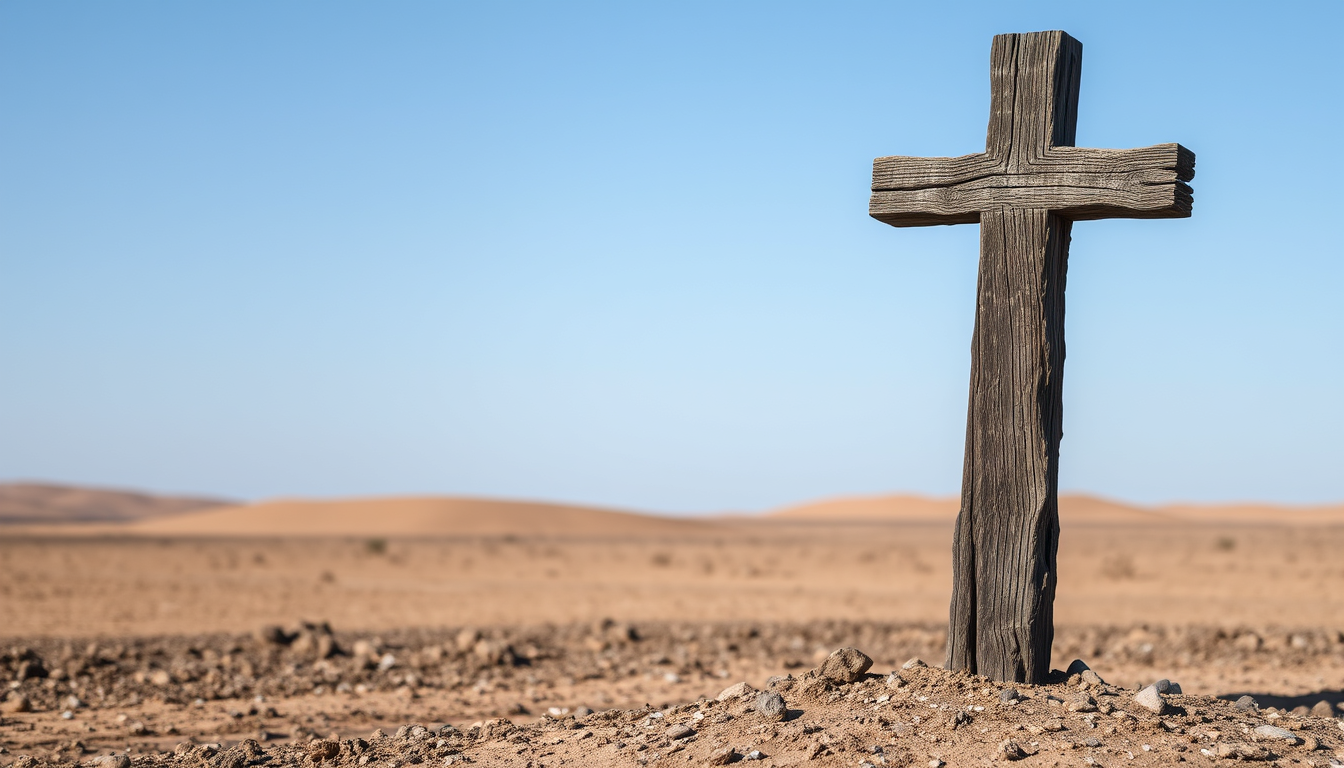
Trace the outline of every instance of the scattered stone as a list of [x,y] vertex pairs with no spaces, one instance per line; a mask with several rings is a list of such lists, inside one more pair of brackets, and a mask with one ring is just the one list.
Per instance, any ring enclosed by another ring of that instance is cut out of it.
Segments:
[[131,768],[131,760],[129,756],[125,754],[113,754],[95,758],[91,762],[92,768]]
[[1102,742],[1098,739],[1094,737],[1088,737],[1082,741],[1083,746],[1091,748],[1098,748],[1102,746]]
[[727,765],[733,762],[739,758],[739,754],[731,747],[724,747],[711,752],[707,762],[710,766]]
[[1285,741],[1291,744],[1297,743],[1297,737],[1293,732],[1283,728],[1266,724],[1257,726],[1253,732],[1259,738]]
[[1006,739],[999,743],[996,753],[997,758],[1001,760],[1015,761],[1026,758],[1028,754],[1017,742],[1011,739]]
[[1000,702],[1007,703],[1017,701],[1020,697],[1019,692],[1014,688],[1010,687],[1000,692],[999,696]]
[[1042,727],[1044,731],[1057,732],[1064,730],[1065,725],[1062,719],[1055,718],[1048,720]]
[[1218,758],[1249,761],[1262,761],[1269,759],[1269,751],[1260,746],[1240,743],[1228,743],[1224,742],[1216,745],[1214,752]]
[[695,735],[695,731],[687,725],[681,724],[676,724],[669,728],[666,735],[668,739],[674,741],[686,738]]
[[1092,712],[1097,710],[1096,702],[1090,695],[1084,694],[1079,694],[1071,699],[1066,706],[1067,710],[1073,712]]
[[907,660],[902,666],[902,670],[911,670],[911,669],[927,667],[927,665],[924,661],[917,657]]
[[721,702],[736,699],[744,698],[757,692],[755,688],[745,682],[739,682],[723,690],[717,697],[717,701]]
[[31,701],[26,695],[16,692],[11,692],[0,706],[0,711],[7,713],[23,713],[31,711],[32,707]]
[[928,768],[942,768],[946,763],[940,759],[934,758],[936,759],[931,759],[928,763]]
[[1237,699],[1233,706],[1238,709],[1245,710],[1258,710],[1259,708],[1257,701],[1249,695],[1244,695]]
[[777,721],[783,720],[787,712],[785,701],[779,693],[771,691],[759,693],[754,703],[754,709],[768,719]]
[[766,755],[758,750],[752,750],[743,757],[743,760],[750,761],[757,761],[765,759]]
[[844,647],[832,652],[822,663],[818,670],[819,675],[823,678],[844,684],[851,683],[861,679],[873,663],[872,659],[857,649],[850,647]]
[[906,685],[906,681],[900,675],[895,672],[891,672],[885,679],[885,684],[887,688],[899,688]]
[[1167,703],[1154,684],[1144,688],[1134,696],[1134,701],[1141,706],[1156,714],[1164,714],[1167,710]]
[[324,761],[336,759],[340,752],[340,747],[339,742],[332,740],[316,740],[309,743],[308,748],[308,757],[314,763],[320,763]]
[[1324,700],[1320,700],[1316,704],[1312,706],[1310,712],[1311,716],[1327,718],[1334,717],[1334,709],[1328,701]]
[[1096,672],[1088,668],[1081,673],[1081,679],[1085,682],[1095,686],[1103,685],[1104,681]]

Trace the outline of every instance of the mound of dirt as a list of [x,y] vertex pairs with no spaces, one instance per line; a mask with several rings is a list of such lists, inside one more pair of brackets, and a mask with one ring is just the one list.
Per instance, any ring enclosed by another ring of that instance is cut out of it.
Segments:
[[[1110,683],[1079,665],[1042,686],[1010,685],[904,662],[911,655],[938,657],[946,635],[934,626],[837,622],[786,624],[633,624],[605,621],[524,629],[459,627],[350,635],[316,622],[265,628],[251,634],[84,640],[36,639],[16,643],[0,656],[0,676],[13,681],[0,708],[0,765],[73,764],[112,754],[130,755],[134,766],[371,765],[459,764],[604,766],[668,761],[701,765],[724,759],[768,765],[928,765],[933,760],[970,766],[995,757],[1022,757],[1026,765],[1205,764],[1229,756],[1310,760],[1324,767],[1344,738],[1334,716],[1339,697],[1329,692],[1277,699],[1255,694],[1263,710],[1226,688],[1221,699],[1179,693],[1177,687],[1135,698],[1156,676],[1185,665],[1260,667],[1270,676],[1330,674],[1344,640],[1337,630],[1297,630],[1286,647],[1267,655],[1258,640],[1272,633],[1191,628],[1159,634],[1143,628],[1061,628],[1055,650],[1059,658],[1090,654]],[[833,651],[851,642],[873,655]],[[1163,712],[1147,709],[1155,695]]]
[[33,483],[2,483],[0,487],[0,524],[54,524],[124,522],[174,515],[228,505],[235,502],[220,499],[166,496],[127,491]]

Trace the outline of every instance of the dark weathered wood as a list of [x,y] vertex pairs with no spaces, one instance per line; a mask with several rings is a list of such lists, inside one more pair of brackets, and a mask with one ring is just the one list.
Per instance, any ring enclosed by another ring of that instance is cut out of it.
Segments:
[[995,36],[991,53],[991,111],[985,152],[953,158],[883,157],[874,161],[870,215],[895,227],[980,222],[981,247],[961,506],[954,541],[954,584],[946,665],[1003,680],[1041,682],[1049,673],[1058,538],[1057,473],[1064,354],[1064,293],[1072,221],[1103,218],[1173,218],[1191,215],[1194,154],[1176,143],[1131,150],[1073,148],[1081,70],[1081,45],[1061,31]]

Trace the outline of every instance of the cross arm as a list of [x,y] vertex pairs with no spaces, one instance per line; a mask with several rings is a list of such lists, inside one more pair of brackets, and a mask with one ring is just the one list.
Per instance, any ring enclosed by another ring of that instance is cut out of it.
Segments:
[[870,215],[893,226],[920,226],[977,222],[981,211],[1003,208],[1046,209],[1073,220],[1109,218],[1173,218],[1190,216],[1193,194],[1186,183],[1194,176],[1194,154],[1176,143],[1138,149],[1116,150],[1050,146],[1017,172],[1006,171],[1006,165],[987,153],[951,158],[886,157],[875,160]]

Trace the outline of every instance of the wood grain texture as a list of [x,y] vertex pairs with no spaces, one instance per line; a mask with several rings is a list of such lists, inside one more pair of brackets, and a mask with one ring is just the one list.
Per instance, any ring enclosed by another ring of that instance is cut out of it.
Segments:
[[874,160],[870,216],[897,227],[980,222],[981,246],[962,494],[954,542],[954,584],[946,665],[1008,681],[1043,682],[1049,673],[1058,540],[1057,475],[1064,355],[1064,295],[1072,221],[1104,218],[1179,218],[1191,215],[1195,154],[1175,143],[1136,149],[1074,148],[1081,69],[1082,45],[1061,31],[995,36],[991,52],[991,105],[985,152],[951,158],[885,157]]

